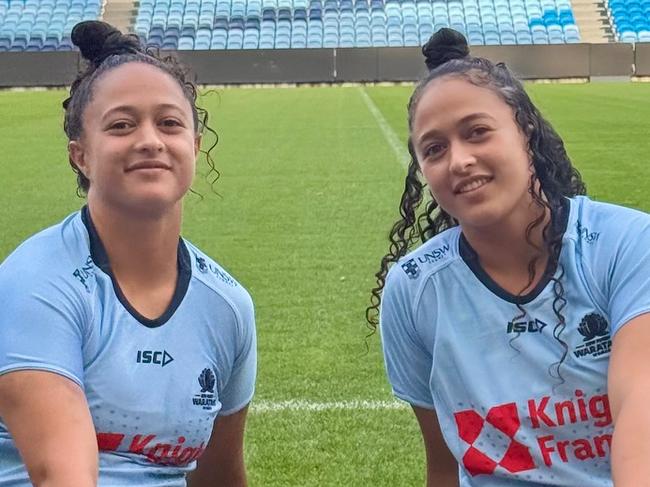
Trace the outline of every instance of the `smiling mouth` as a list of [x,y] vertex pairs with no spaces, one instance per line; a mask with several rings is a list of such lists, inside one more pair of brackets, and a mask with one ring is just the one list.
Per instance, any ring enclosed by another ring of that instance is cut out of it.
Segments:
[[132,166],[127,168],[125,172],[129,172],[147,170],[169,170],[169,167],[161,163],[137,163]]
[[482,187],[488,183],[493,179],[489,177],[483,177],[478,179],[477,179],[463,185],[456,190],[456,194],[463,194],[471,192],[476,190]]

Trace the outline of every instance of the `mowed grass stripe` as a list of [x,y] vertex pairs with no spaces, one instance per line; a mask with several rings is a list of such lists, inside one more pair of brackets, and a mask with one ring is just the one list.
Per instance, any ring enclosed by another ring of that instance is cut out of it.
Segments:
[[385,119],[383,115],[366,92],[365,87],[358,87],[360,95],[378,124],[388,144],[395,154],[397,161],[404,166],[408,166],[409,156],[408,152],[404,150],[404,146],[397,136],[395,132]]
[[253,414],[268,413],[281,413],[287,411],[318,412],[324,411],[364,410],[376,411],[401,409],[410,409],[406,403],[398,401],[387,401],[353,400],[330,402],[315,402],[297,399],[277,402],[266,401],[255,402],[251,405],[250,412]]

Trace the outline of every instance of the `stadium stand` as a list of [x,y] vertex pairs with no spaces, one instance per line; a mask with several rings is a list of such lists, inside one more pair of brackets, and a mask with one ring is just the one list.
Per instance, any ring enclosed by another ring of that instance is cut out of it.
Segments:
[[[472,45],[575,43],[581,40],[569,0],[140,0],[133,30],[149,44],[166,49],[193,50],[206,49],[265,49],[404,46],[418,46],[425,42],[433,32],[444,26],[451,27],[465,34]],[[72,26],[82,20],[99,18],[102,6],[99,0],[0,0],[0,51],[68,50],[72,48],[69,37]],[[611,8],[622,40],[650,36],[642,4],[650,6],[650,0],[611,0]],[[615,13],[622,11],[621,4],[627,9],[625,15]]]
[[142,0],[133,30],[150,44],[171,49],[243,49],[411,46],[422,45],[436,29],[447,26],[462,32],[468,37],[470,43],[475,45],[572,43],[581,41],[569,0],[322,0]]
[[650,0],[609,0],[608,7],[611,24],[613,25],[617,35],[617,40],[624,42],[650,42]]
[[73,47],[69,38],[70,31],[75,24],[83,20],[97,19],[100,14],[101,5],[100,0],[0,0],[0,51],[30,51],[53,50],[69,50]]

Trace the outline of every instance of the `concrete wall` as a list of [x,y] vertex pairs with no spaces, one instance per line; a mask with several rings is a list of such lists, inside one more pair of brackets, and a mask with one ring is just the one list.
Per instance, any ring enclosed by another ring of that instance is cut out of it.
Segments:
[[634,61],[635,65],[635,76],[650,76],[650,43],[640,43],[636,45]]
[[[420,48],[399,48],[299,49],[209,51],[179,51],[178,57],[193,70],[199,84],[278,83],[414,81],[426,74]],[[504,62],[523,79],[554,78],[588,78],[602,76],[650,75],[650,44],[586,44],[507,46],[474,46],[471,50],[474,55],[485,57],[496,62]],[[79,66],[78,55],[74,52],[40,52],[13,53],[0,53],[0,87],[61,86],[69,84],[74,78]]]

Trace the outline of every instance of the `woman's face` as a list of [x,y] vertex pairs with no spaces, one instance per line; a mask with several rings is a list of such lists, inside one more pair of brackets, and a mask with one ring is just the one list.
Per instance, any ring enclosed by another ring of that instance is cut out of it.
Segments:
[[103,75],[94,84],[92,97],[82,115],[83,130],[80,139],[69,143],[71,159],[90,181],[88,197],[92,201],[138,213],[161,213],[179,203],[191,185],[200,142],[194,127],[192,108],[177,81],[157,67],[142,63],[132,62],[118,66]]
[[528,192],[532,168],[526,138],[515,121],[512,109],[492,90],[477,86],[461,78],[446,77],[432,81],[425,89],[416,108],[413,119],[411,138],[420,168],[436,202],[464,227],[485,227],[501,223],[529,208],[531,198]]

